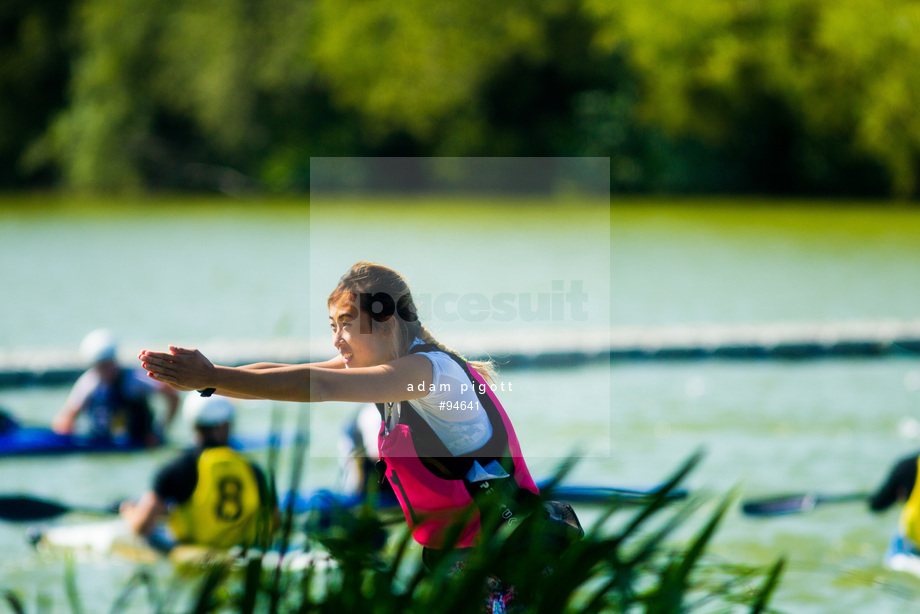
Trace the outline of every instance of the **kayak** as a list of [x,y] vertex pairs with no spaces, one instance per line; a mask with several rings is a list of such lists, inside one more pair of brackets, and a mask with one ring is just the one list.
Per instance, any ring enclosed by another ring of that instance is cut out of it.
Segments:
[[893,570],[908,572],[920,578],[920,553],[912,547],[911,543],[897,531],[892,537],[889,543],[885,554],[884,561],[885,566]]
[[[95,438],[83,435],[68,435],[56,433],[48,427],[22,426],[5,412],[0,412],[0,458],[6,457],[68,454],[91,453],[134,452],[152,449],[150,447],[140,446],[129,441],[127,437],[119,436],[109,439]],[[231,447],[242,451],[264,448],[272,444],[273,436],[245,435],[234,435],[231,439]],[[276,438],[278,445],[285,445],[291,441],[292,437]]]
[[125,436],[109,438],[97,438],[74,434],[59,434],[47,427],[33,426],[24,426],[7,411],[0,409],[0,457],[78,453],[117,452],[126,452],[144,449],[145,448],[133,443]]
[[29,539],[38,550],[65,550],[82,553],[100,555],[117,555],[135,562],[153,563],[162,559],[163,555],[148,544],[146,540],[134,534],[119,517],[100,521],[48,526],[38,525],[28,528]]
[[77,435],[67,435],[56,433],[49,428],[39,427],[21,427],[17,425],[0,434],[0,457],[84,453],[119,452],[128,452],[146,449],[123,439],[100,439]]
[[29,528],[29,539],[38,550],[44,552],[67,552],[77,555],[96,557],[115,557],[132,562],[154,564],[165,561],[176,567],[193,568],[216,562],[229,562],[232,567],[243,567],[252,556],[261,556],[264,567],[276,568],[279,564],[286,570],[301,570],[311,566],[317,570],[327,570],[335,564],[326,552],[294,550],[282,554],[276,550],[260,551],[251,548],[247,553],[241,548],[218,550],[194,544],[180,544],[174,546],[166,552],[156,548],[146,539],[133,533],[120,517],[97,521],[55,525],[36,525]]

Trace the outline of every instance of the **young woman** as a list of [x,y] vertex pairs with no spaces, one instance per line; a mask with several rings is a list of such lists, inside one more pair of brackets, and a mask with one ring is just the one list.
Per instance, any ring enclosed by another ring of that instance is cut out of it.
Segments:
[[339,401],[376,403],[381,419],[378,472],[391,483],[416,541],[431,550],[446,547],[450,528],[458,524],[459,534],[452,545],[462,548],[474,545],[480,533],[480,513],[489,505],[511,524],[519,520],[518,503],[539,493],[525,463],[510,420],[488,384],[493,375],[492,363],[468,361],[436,341],[419,321],[406,279],[390,269],[374,263],[358,262],[341,279],[327,300],[334,345],[339,354],[327,362],[295,365],[260,363],[237,368],[215,365],[197,350],[170,346],[168,352],[141,351],[139,357],[152,378],[178,388],[235,397],[304,402]]

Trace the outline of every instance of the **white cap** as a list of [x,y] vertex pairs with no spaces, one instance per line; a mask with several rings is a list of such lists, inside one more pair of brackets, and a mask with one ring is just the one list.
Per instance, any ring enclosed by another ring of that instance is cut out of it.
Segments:
[[215,396],[203,397],[193,391],[184,401],[182,410],[184,418],[192,425],[206,427],[215,426],[232,421],[235,413],[234,405],[225,397]]
[[80,349],[80,353],[84,360],[93,364],[115,359],[117,351],[117,340],[111,331],[104,329],[99,329],[88,333],[81,343]]

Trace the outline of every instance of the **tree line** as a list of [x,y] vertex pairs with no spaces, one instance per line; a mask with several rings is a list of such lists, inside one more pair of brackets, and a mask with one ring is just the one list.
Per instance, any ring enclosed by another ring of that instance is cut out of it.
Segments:
[[0,189],[58,188],[95,191],[170,190],[304,192],[309,190],[311,156],[610,157],[610,188],[616,193],[733,193],[910,199],[917,196],[920,165],[920,87],[920,5],[910,0],[719,0],[631,2],[600,0],[398,0],[5,0],[0,15]]

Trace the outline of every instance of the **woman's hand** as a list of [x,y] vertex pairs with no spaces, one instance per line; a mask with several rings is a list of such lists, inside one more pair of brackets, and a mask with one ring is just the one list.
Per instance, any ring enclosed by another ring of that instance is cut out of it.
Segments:
[[215,370],[214,365],[199,350],[169,346],[169,352],[158,352],[146,350],[141,351],[138,357],[142,363],[142,367],[147,370],[149,376],[178,390],[187,391],[211,387]]

